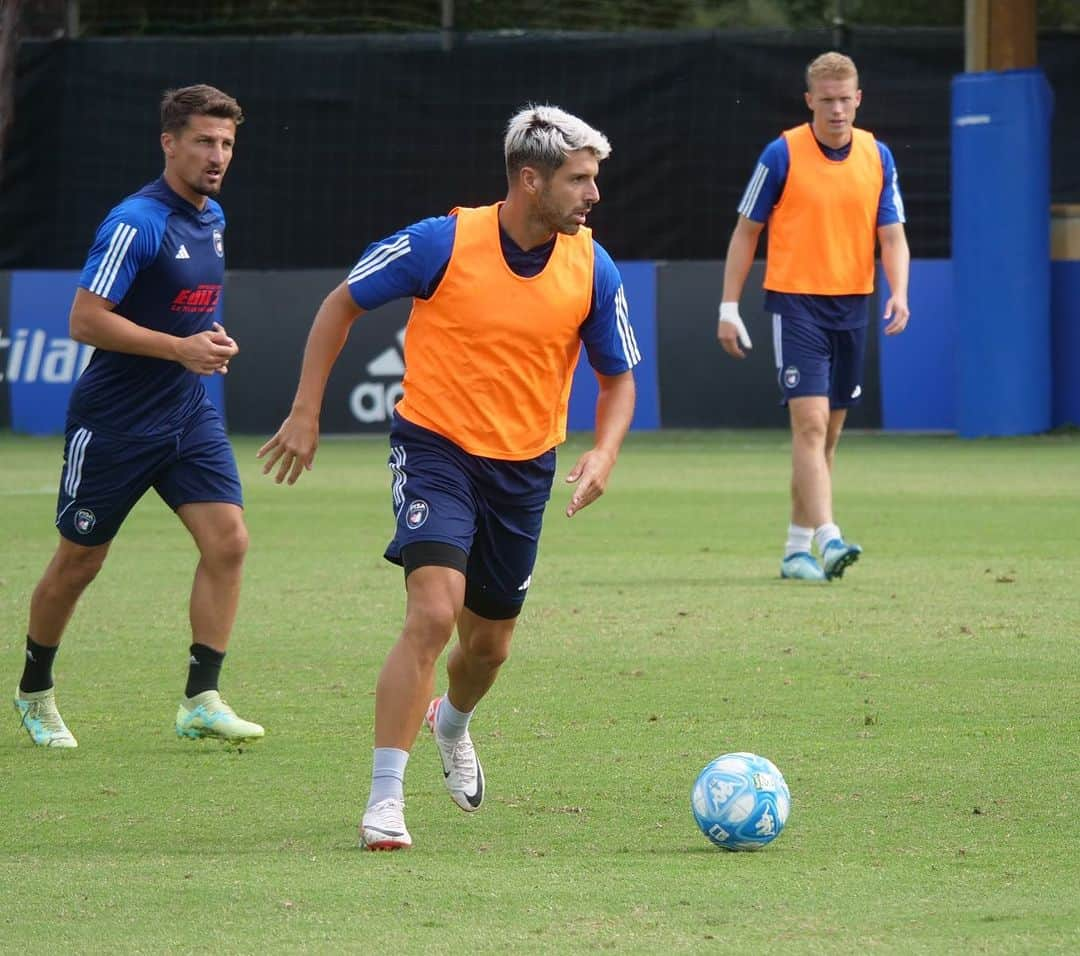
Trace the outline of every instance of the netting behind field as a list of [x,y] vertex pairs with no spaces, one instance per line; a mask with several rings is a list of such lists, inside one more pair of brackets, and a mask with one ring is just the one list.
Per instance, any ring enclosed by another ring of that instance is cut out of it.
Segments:
[[[583,30],[668,29],[736,24],[744,26],[781,24],[786,18],[777,3],[749,4],[745,0],[711,3],[706,0],[484,0],[246,0],[189,0],[179,3],[144,0],[81,0],[77,12],[79,34],[85,36],[179,35],[269,35],[287,33],[334,34],[346,33],[505,30]],[[67,15],[65,0],[39,0],[37,20],[51,16],[54,22]]]
[[[0,267],[37,268],[79,267],[94,229],[110,206],[161,170],[157,106],[163,88],[209,82],[238,97],[246,116],[222,198],[229,220],[229,267],[252,269],[345,267],[356,259],[365,244],[422,217],[499,199],[506,190],[501,151],[504,125],[512,112],[528,102],[553,102],[581,116],[609,135],[614,152],[601,168],[601,201],[591,218],[598,237],[617,259],[722,259],[741,195],[763,145],[805,116],[801,95],[804,64],[829,44],[829,30],[498,35],[474,33],[447,50],[438,35],[94,39],[65,42],[28,41],[20,54],[15,124],[0,187]],[[857,31],[851,39],[864,93],[858,121],[890,146],[897,160],[914,255],[947,258],[950,250],[950,81],[964,66],[961,31]],[[1055,92],[1052,201],[1080,202],[1080,87],[1070,78],[1080,52],[1080,35],[1040,39],[1040,55]]]

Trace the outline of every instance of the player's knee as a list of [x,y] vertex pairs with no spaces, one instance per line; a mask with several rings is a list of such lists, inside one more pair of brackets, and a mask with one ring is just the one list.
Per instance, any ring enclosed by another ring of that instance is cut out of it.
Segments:
[[58,553],[46,576],[46,586],[50,585],[66,591],[80,593],[95,579],[102,567],[106,556],[106,548],[81,548],[77,550],[66,550]]
[[468,655],[473,661],[489,670],[496,670],[506,663],[510,655],[510,641],[506,640],[489,640],[473,642],[468,651]]
[[828,430],[827,420],[823,417],[812,415],[804,415],[792,420],[791,427],[793,439],[806,443],[812,443],[824,446],[826,442]]
[[204,556],[217,565],[226,566],[236,566],[242,563],[246,555],[249,544],[249,536],[246,527],[242,521],[236,521],[222,527],[215,533],[204,552]]
[[422,600],[410,600],[405,623],[406,634],[441,651],[449,640],[455,627],[459,609],[456,604],[449,596],[439,595],[428,595]]

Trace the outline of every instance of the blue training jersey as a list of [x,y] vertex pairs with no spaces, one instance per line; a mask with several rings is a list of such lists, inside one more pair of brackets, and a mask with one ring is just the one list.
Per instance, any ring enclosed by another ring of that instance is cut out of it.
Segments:
[[[434,294],[450,260],[456,232],[457,217],[452,215],[421,220],[383,240],[369,245],[348,276],[348,286],[356,304],[367,312],[395,299],[409,297],[428,299]],[[639,362],[641,357],[629,320],[628,306],[620,274],[609,254],[594,240],[594,275],[592,301],[589,314],[579,330],[590,365],[601,374],[611,376],[626,372]],[[525,278],[540,274],[550,258],[556,239],[530,250],[523,250],[499,227],[503,256],[513,272]]]
[[[209,329],[220,317],[224,269],[224,216],[219,203],[209,198],[201,211],[182,198],[159,177],[113,208],[99,227],[79,281],[79,286],[116,304],[114,312],[141,326],[184,338]],[[92,430],[131,437],[158,437],[181,431],[185,422],[209,399],[201,377],[173,361],[98,349],[75,386],[68,409],[69,420]]]
[[[867,324],[867,295],[829,296],[783,293],[766,290],[764,306],[766,311],[786,316],[808,318],[820,324],[839,329],[860,327]],[[766,223],[783,192],[790,164],[790,158],[786,139],[782,135],[768,144],[762,153],[738,206],[738,212],[755,222]],[[900,193],[896,164],[889,148],[882,142],[875,140],[882,161],[883,179],[877,214],[877,227],[905,222],[904,204]],[[832,161],[843,161],[850,151],[850,142],[837,150],[817,141],[824,155]]]

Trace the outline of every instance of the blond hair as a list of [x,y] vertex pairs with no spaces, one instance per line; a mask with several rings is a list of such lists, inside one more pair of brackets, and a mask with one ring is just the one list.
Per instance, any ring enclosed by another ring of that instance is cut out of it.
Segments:
[[811,90],[813,81],[830,79],[839,80],[854,78],[858,87],[858,73],[852,58],[837,52],[831,51],[822,54],[815,58],[806,68],[806,79],[807,89]]

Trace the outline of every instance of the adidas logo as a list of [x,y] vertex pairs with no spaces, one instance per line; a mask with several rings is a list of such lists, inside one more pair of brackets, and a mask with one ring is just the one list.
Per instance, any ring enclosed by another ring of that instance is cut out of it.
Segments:
[[390,347],[377,354],[365,367],[369,380],[358,383],[350,392],[349,407],[354,418],[364,424],[388,421],[392,415],[394,405],[402,397],[403,389],[401,380],[405,370],[403,355],[405,330],[401,328],[396,335],[397,347]]
[[387,348],[366,365],[366,370],[369,375],[384,377],[400,378],[404,375],[405,367],[402,355],[405,330],[401,329],[397,334],[398,347]]
[[524,591],[528,589],[531,583],[531,573],[517,589],[519,591]]
[[183,260],[190,259],[190,255],[187,250],[185,245],[181,244],[174,258],[178,260]]

